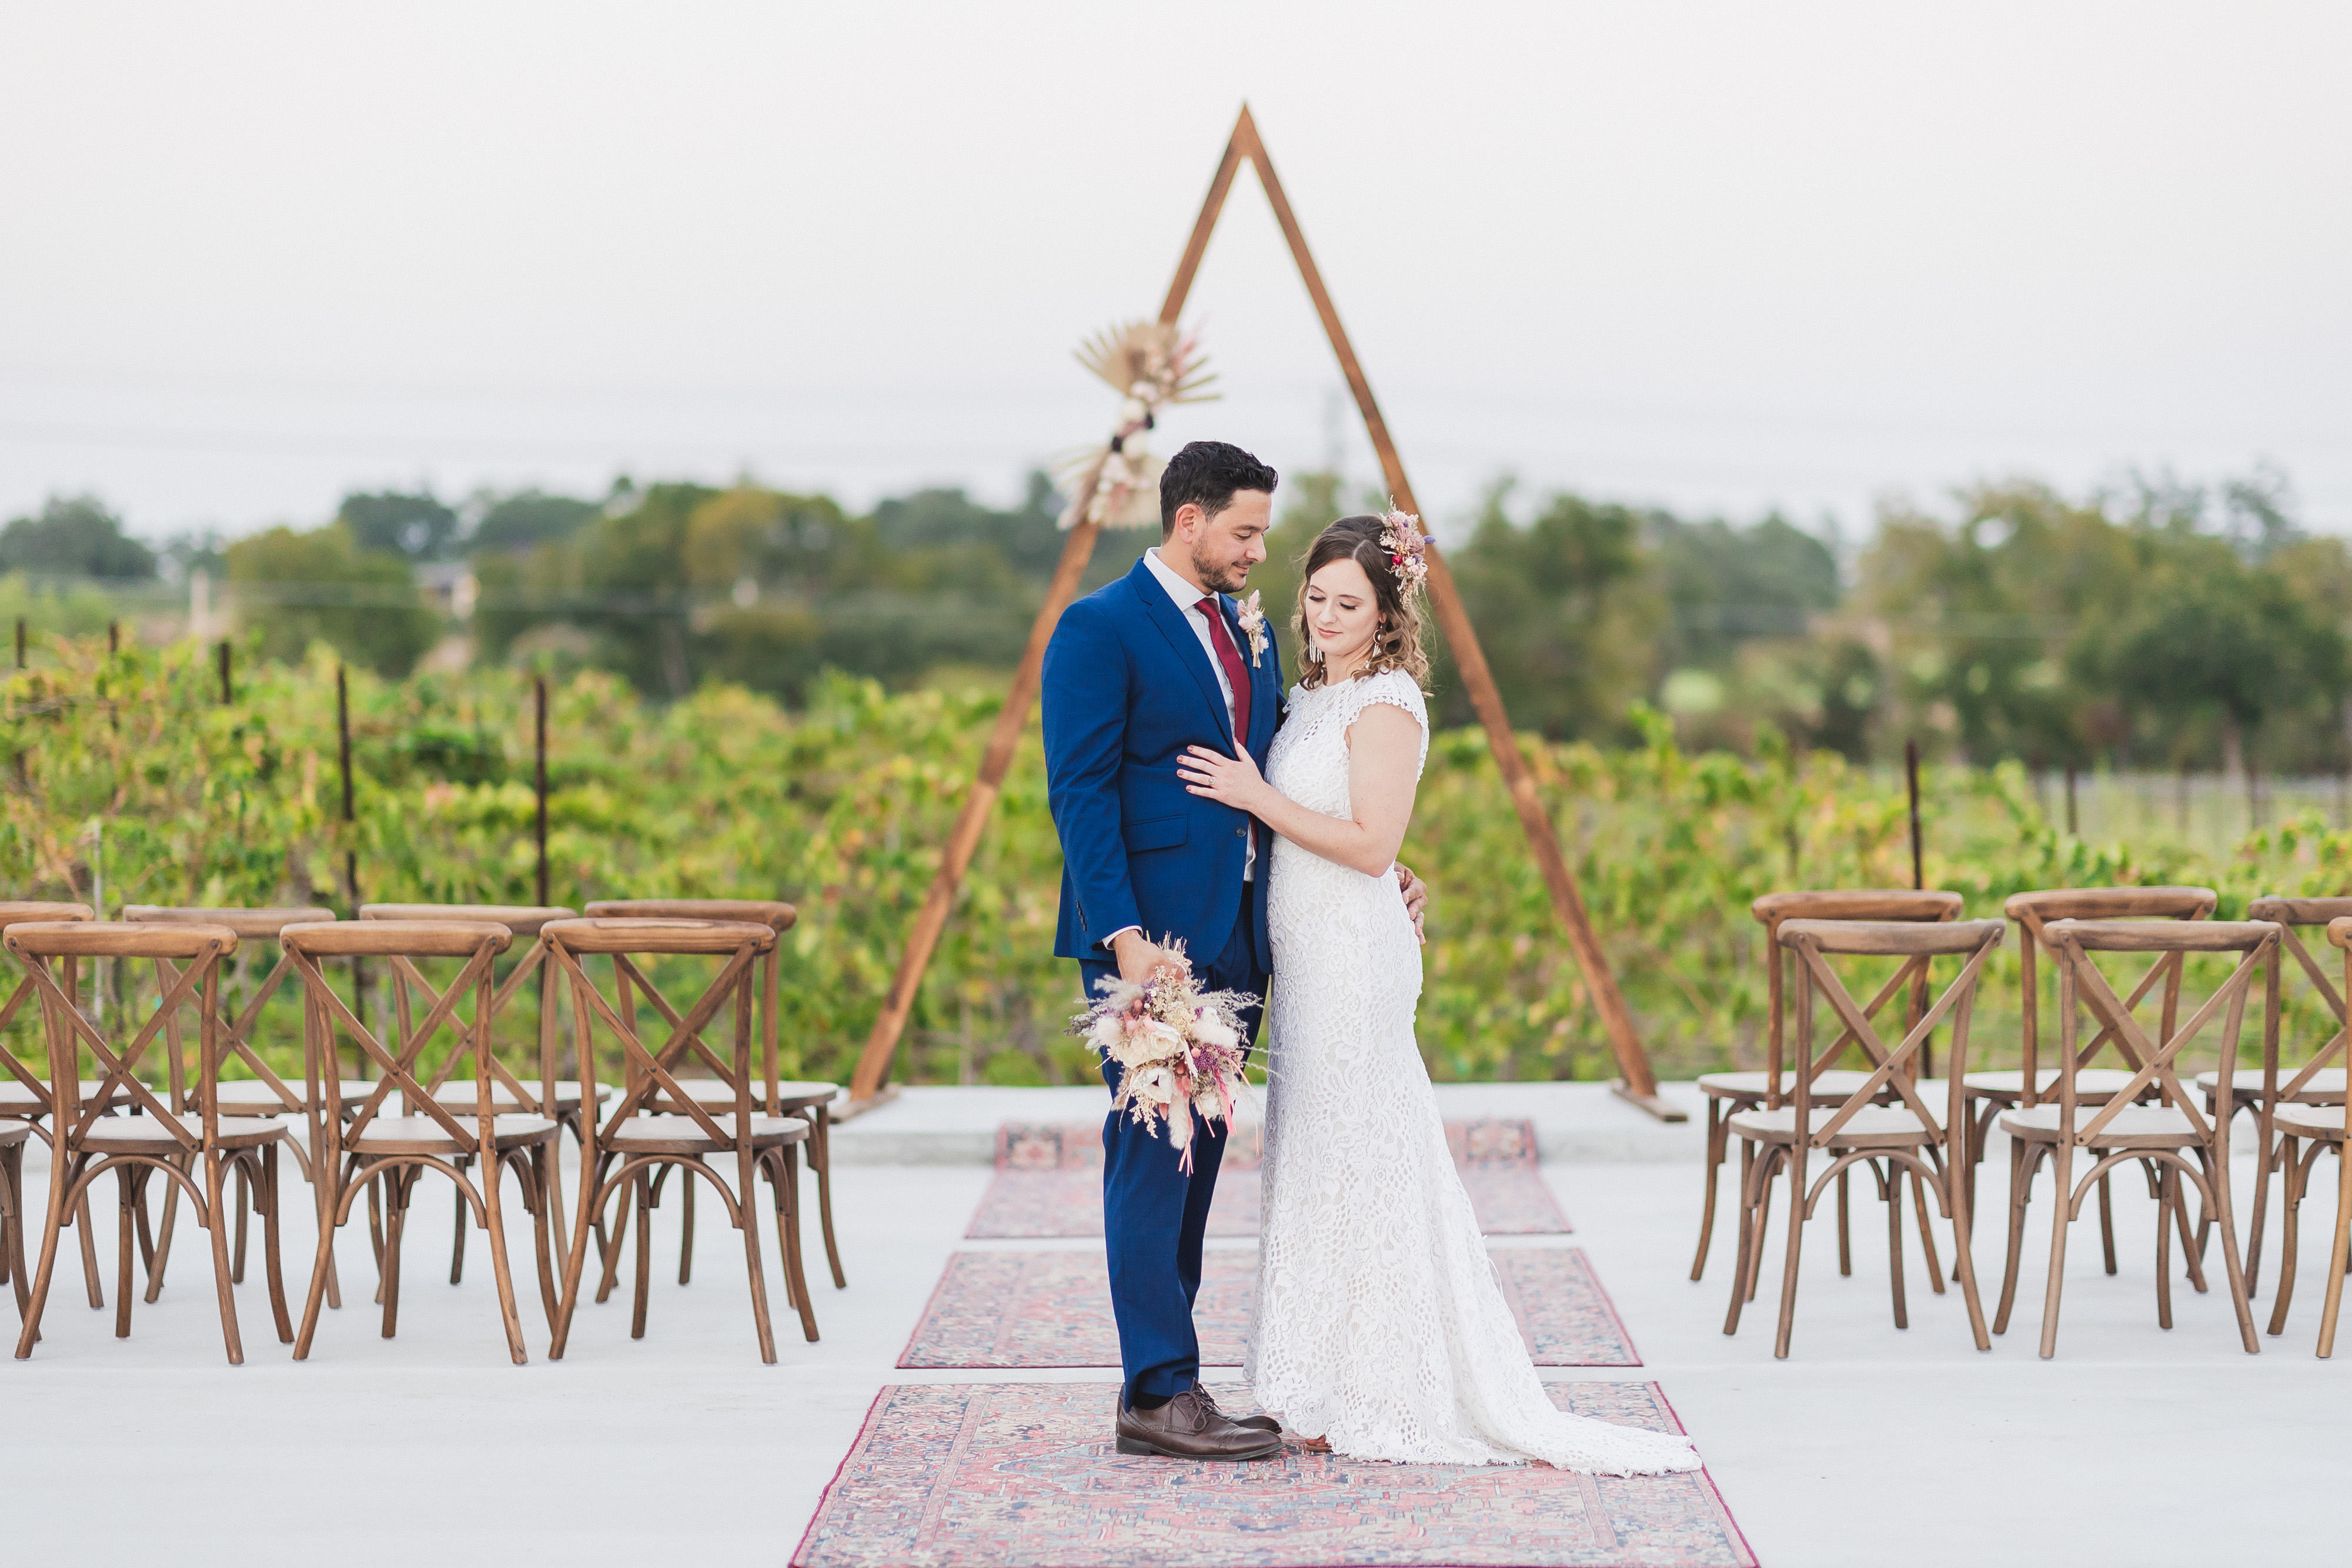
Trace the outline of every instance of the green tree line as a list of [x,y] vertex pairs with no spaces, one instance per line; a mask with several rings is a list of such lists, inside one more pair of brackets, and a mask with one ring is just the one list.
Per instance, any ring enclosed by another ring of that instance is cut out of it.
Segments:
[[[2298,528],[2278,476],[2261,473],[2208,489],[2162,481],[2084,498],[2023,482],[1975,486],[1938,511],[1889,505],[1859,551],[1775,515],[1744,526],[1561,494],[1526,497],[1498,484],[1463,527],[1442,529],[1454,573],[1516,724],[1559,740],[1637,745],[1636,703],[1667,714],[1682,745],[1755,755],[1767,732],[1857,761],[1891,758],[1916,738],[1930,757],[2054,768],[2339,774],[2352,764],[2346,697],[2352,685],[2352,559],[2343,540]],[[601,500],[527,491],[448,503],[428,493],[352,493],[326,525],[148,549],[93,498],[63,498],[0,529],[1,610],[12,592],[40,629],[89,632],[106,585],[211,570],[268,658],[298,662],[314,642],[392,677],[421,664],[606,669],[662,701],[720,681],[803,705],[827,668],[905,689],[967,674],[1000,679],[1016,658],[1059,554],[1058,498],[1040,475],[1016,507],[992,508],[955,489],[923,490],[855,514],[831,498],[757,486],[619,482]],[[1268,564],[1255,576],[1296,663],[1289,621],[1297,556],[1330,517],[1374,505],[1327,474],[1286,480]],[[1124,570],[1150,535],[1111,533],[1096,551],[1088,587]],[[1433,686],[1447,723],[1474,718],[1440,637]]]

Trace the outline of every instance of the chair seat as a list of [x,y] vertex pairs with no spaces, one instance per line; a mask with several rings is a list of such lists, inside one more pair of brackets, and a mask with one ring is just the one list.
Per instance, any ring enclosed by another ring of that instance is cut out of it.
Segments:
[[[2293,1099],[2294,1103],[2309,1105],[2342,1105],[2346,1091],[2346,1070],[2330,1068],[2319,1070]],[[2263,1089],[2263,1070],[2239,1068],[2233,1073],[2235,1097],[2242,1101],[2258,1099]],[[2218,1089],[2221,1077],[2217,1070],[2198,1073],[2195,1083],[2210,1102]],[[2298,1070],[2280,1069],[2277,1080],[2282,1090],[2291,1082]]]
[[[780,1106],[788,1113],[803,1107],[831,1103],[840,1093],[839,1086],[825,1082],[782,1081],[776,1085]],[[735,1097],[733,1086],[720,1079],[680,1079],[679,1083],[693,1103],[707,1109],[714,1107],[733,1107]],[[753,1084],[754,1104],[763,1106],[766,1103],[767,1089],[764,1082]],[[670,1097],[657,1093],[650,1103],[651,1110],[667,1109]]]
[[18,1122],[0,1123],[0,1148],[10,1147],[28,1140],[34,1135],[29,1123]]
[[2341,1144],[2344,1137],[2344,1114],[2340,1102],[2326,1106],[2292,1102],[2281,1104],[2274,1113],[2273,1127],[2282,1136]]
[[[623,1155],[662,1154],[696,1155],[732,1152],[733,1140],[711,1140],[692,1118],[681,1115],[637,1115],[624,1121],[616,1130],[598,1135],[603,1149]],[[752,1147],[764,1148],[802,1142],[810,1134],[810,1123],[796,1116],[772,1117],[762,1114],[750,1117]],[[732,1117],[713,1117],[729,1133],[733,1131]]]
[[[50,1103],[46,1092],[37,1092],[13,1079],[0,1082],[0,1117],[16,1118],[38,1117],[48,1113]],[[98,1102],[99,1092],[107,1081],[101,1080],[79,1081],[77,1109],[87,1110]],[[110,1102],[119,1103],[130,1098],[127,1092],[118,1086]]]
[[[1908,1106],[1873,1106],[1864,1107],[1820,1146],[1836,1149],[1868,1147],[1905,1147],[1940,1142],[1943,1134],[1936,1122],[1924,1123]],[[1729,1119],[1729,1127],[1739,1135],[1761,1142],[1788,1145],[1795,1142],[1795,1109],[1789,1106],[1776,1111],[1757,1109],[1739,1112]],[[1820,1127],[1834,1113],[1835,1105],[1813,1108],[1810,1120],[1814,1138],[1820,1138]]]
[[[446,1082],[434,1092],[434,1098],[444,1106],[470,1109],[475,1105],[477,1085],[470,1081]],[[491,1086],[491,1104],[498,1111],[527,1105],[536,1107],[541,1087],[525,1081],[530,1096],[528,1100],[518,1098],[508,1085],[494,1081]],[[558,1081],[555,1085],[555,1109],[560,1113],[576,1112],[582,1104],[582,1088],[578,1081]]]
[[[265,1080],[222,1081],[218,1085],[219,1102],[224,1110],[241,1115],[289,1114],[278,1095]],[[376,1085],[371,1081],[341,1081],[340,1092],[347,1112],[372,1092]],[[288,1080],[288,1086],[299,1100],[307,1091],[301,1079]]]
[[[1764,1071],[1735,1071],[1703,1074],[1696,1080],[1699,1089],[1713,1097],[1761,1100],[1769,1096],[1770,1073]],[[1869,1073],[1845,1070],[1824,1071],[1814,1082],[1814,1095],[1841,1097],[1850,1094],[1866,1082]],[[1793,1073],[1784,1071],[1780,1076],[1783,1094],[1792,1092]]]
[[[2095,1135],[2084,1141],[2084,1147],[2101,1148],[2140,1146],[2170,1148],[2196,1146],[2201,1143],[2184,1112],[2168,1105],[2126,1105]],[[1998,1124],[2010,1134],[2034,1142],[2055,1143],[2059,1139],[2060,1106],[2047,1103],[2003,1113]],[[2091,1119],[2078,1110],[2077,1128]]]
[[[182,1151],[184,1147],[163,1118],[152,1115],[100,1117],[79,1140],[84,1148],[103,1153],[131,1153],[150,1154]],[[220,1145],[227,1149],[255,1147],[282,1138],[287,1129],[280,1121],[224,1116],[216,1124]],[[169,1118],[184,1131],[201,1137],[203,1117],[193,1113],[179,1113]]]
[[[2128,1071],[2114,1069],[2083,1069],[2075,1074],[2077,1101],[2102,1104],[2128,1087],[2135,1074]],[[1973,1097],[2016,1099],[2022,1096],[2024,1081],[2022,1070],[2006,1070],[1966,1073],[1963,1082],[1965,1091]],[[2039,1070],[2036,1076],[2037,1095],[2050,1093],[2055,1090],[2059,1073],[2055,1068]]]
[[[479,1152],[475,1136],[455,1137],[438,1122],[427,1116],[378,1116],[345,1145],[352,1152],[365,1155],[469,1155]],[[557,1132],[557,1123],[533,1115],[511,1114],[493,1116],[493,1144],[501,1152],[544,1141]]]

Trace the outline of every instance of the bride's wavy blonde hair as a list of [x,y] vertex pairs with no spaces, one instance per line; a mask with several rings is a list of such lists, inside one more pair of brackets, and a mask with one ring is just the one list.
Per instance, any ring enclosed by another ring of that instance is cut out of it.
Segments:
[[1412,589],[1397,570],[1381,537],[1391,525],[1387,517],[1359,514],[1336,520],[1318,534],[1303,559],[1295,620],[1300,648],[1300,686],[1310,689],[1323,685],[1327,673],[1307,619],[1307,589],[1314,575],[1326,566],[1343,559],[1355,560],[1372,584],[1379,622],[1370,655],[1356,674],[1363,676],[1397,669],[1407,673],[1417,685],[1425,685],[1430,664],[1423,645],[1423,624]]

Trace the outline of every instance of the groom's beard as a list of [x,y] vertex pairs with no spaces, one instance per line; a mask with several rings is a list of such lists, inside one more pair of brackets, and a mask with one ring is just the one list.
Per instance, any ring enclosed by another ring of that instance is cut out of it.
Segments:
[[1234,595],[1240,594],[1244,590],[1248,565],[1243,562],[1221,564],[1203,559],[1195,552],[1190,558],[1195,577],[1205,588],[1213,591]]

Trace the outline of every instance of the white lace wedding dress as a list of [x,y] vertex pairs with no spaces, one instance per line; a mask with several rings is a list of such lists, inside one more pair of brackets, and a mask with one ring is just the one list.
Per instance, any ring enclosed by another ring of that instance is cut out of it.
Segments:
[[[1260,1279],[1245,1373],[1260,1403],[1292,1430],[1354,1458],[1430,1463],[1543,1462],[1576,1470],[1622,1476],[1693,1469],[1700,1463],[1686,1439],[1566,1414],[1548,1399],[1488,1258],[1470,1201],[1456,1173],[1412,1027],[1423,977],[1420,949],[1393,876],[1367,876],[1276,839],[1271,859],[1268,916],[1274,958]],[[1338,818],[1350,815],[1348,730],[1368,706],[1390,703],[1419,721],[1425,763],[1428,721],[1421,692],[1403,672],[1390,672],[1312,690],[1297,688],[1269,757],[1268,781],[1291,800]]]

